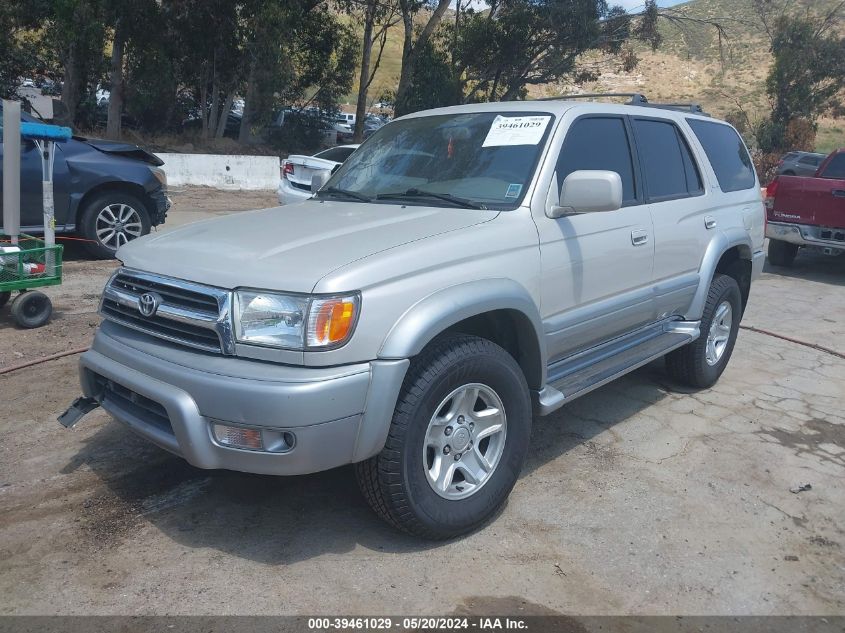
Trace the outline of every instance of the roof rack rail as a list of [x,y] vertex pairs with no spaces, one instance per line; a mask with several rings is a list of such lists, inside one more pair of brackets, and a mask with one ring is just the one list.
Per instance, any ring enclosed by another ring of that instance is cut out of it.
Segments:
[[704,111],[702,106],[698,103],[693,102],[691,103],[656,103],[640,104],[649,107],[668,109],[691,112],[692,113],[710,116],[707,112]]
[[709,113],[705,112],[699,103],[653,103],[649,102],[646,96],[640,93],[584,93],[582,94],[562,95],[550,97],[543,97],[536,100],[540,101],[561,100],[590,99],[604,97],[628,97],[630,100],[623,105],[634,105],[638,106],[672,110],[685,111],[710,117]]
[[546,100],[563,100],[586,99],[602,97],[629,97],[630,99],[626,105],[639,105],[648,103],[648,99],[641,93],[584,93],[582,94],[562,95],[550,97],[543,97],[537,100],[543,101]]

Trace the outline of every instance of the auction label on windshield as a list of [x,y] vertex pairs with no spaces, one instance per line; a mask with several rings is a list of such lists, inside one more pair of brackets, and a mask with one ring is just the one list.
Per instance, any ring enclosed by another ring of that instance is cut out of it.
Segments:
[[488,147],[522,145],[535,145],[539,143],[551,118],[550,116],[503,116],[499,115],[494,120],[481,147]]

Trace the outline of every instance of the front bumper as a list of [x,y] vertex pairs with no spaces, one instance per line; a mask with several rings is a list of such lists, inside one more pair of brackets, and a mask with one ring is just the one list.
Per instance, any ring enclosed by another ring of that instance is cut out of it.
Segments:
[[171,206],[171,201],[167,194],[166,188],[162,187],[149,193],[149,195],[154,207],[151,214],[151,225],[156,226],[165,222],[167,212]]
[[[210,355],[174,347],[155,339],[106,322],[100,327],[91,349],[79,359],[83,395],[96,399],[108,413],[140,435],[200,468],[213,469],[219,468],[263,474],[288,475],[311,473],[359,461],[377,454],[384,445],[397,398],[409,361],[376,361],[332,368],[302,368]],[[219,445],[211,433],[211,421],[292,434],[295,439],[292,449],[279,453],[238,449]]]
[[810,225],[795,224],[769,221],[766,228],[766,237],[806,247],[818,247],[824,249],[831,249],[837,252],[845,252],[845,228],[833,228]]

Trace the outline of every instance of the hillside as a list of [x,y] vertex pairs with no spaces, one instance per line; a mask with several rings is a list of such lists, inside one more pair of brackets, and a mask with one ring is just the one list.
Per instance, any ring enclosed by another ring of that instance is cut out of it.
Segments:
[[[753,120],[766,109],[765,80],[771,61],[767,36],[750,0],[692,0],[671,9],[671,13],[697,20],[715,21],[723,26],[726,35],[721,40],[716,29],[703,23],[662,20],[660,26],[664,41],[656,53],[641,45],[637,51],[641,61],[632,73],[624,73],[615,68],[606,68],[598,82],[583,85],[567,84],[545,86],[531,90],[531,97],[577,92],[643,92],[653,101],[693,101],[701,103],[707,111],[722,117],[740,104]],[[374,101],[384,89],[396,87],[401,66],[402,31],[398,25],[391,31],[382,61],[370,91],[370,100]],[[845,120],[821,119],[816,148],[822,152],[845,144]],[[834,5],[836,0],[803,0],[812,12],[820,12]],[[347,98],[353,107],[356,91]]]
[[[672,13],[698,20],[716,21],[723,26],[725,33],[721,40],[717,29],[704,23],[662,21],[660,28],[664,41],[656,53],[645,47],[638,47],[639,64],[633,72],[625,73],[610,69],[596,82],[583,85],[567,84],[543,87],[538,93],[555,94],[578,91],[591,92],[643,92],[653,101],[676,102],[697,102],[714,115],[723,116],[739,106],[747,112],[752,121],[761,116],[766,107],[765,81],[771,62],[768,40],[762,24],[753,9],[751,0],[693,0],[672,9]],[[845,120],[820,119],[816,150],[827,151],[845,144]],[[819,12],[834,5],[834,0],[818,0],[810,3],[812,11]]]

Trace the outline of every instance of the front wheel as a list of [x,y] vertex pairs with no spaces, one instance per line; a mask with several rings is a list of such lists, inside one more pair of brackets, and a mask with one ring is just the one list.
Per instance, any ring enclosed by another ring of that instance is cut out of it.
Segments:
[[379,455],[355,465],[360,488],[372,508],[390,524],[413,535],[435,539],[445,539],[471,531],[489,519],[503,504],[519,476],[529,446],[532,412],[528,388],[520,367],[504,349],[485,339],[462,335],[442,339],[432,344],[411,363],[398,400],[385,447]]
[[735,279],[726,275],[716,274],[711,283],[700,327],[701,335],[694,341],[666,355],[666,369],[671,378],[685,385],[696,388],[707,388],[714,385],[724,370],[731,356],[737,337],[742,310],[742,302],[739,286]]
[[87,204],[81,215],[81,232],[86,239],[85,248],[97,259],[109,259],[114,257],[117,249],[130,241],[149,233],[151,225],[149,215],[143,203],[132,195],[119,191],[108,191],[96,197]]

